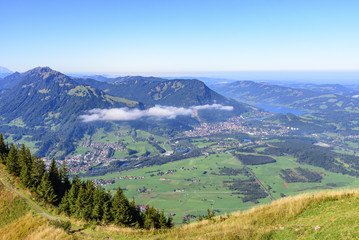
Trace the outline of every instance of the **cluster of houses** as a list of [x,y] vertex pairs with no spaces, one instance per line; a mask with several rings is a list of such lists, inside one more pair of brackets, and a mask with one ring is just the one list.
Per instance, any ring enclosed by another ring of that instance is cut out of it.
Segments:
[[194,178],[186,179],[185,178],[186,181],[195,182],[200,182],[200,179],[197,179],[193,177]]
[[138,192],[142,193],[149,192],[150,192],[154,189],[144,187],[139,189],[138,188]]
[[95,185],[99,185],[104,186],[110,185],[115,183],[115,180],[119,179],[136,180],[142,179],[146,177],[142,176],[137,177],[133,176],[125,176],[123,177],[116,177],[108,179],[95,179],[91,180],[93,181]]

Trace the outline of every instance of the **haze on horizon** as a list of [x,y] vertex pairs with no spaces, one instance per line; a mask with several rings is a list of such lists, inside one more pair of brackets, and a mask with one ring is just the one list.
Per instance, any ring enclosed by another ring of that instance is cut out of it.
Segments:
[[263,78],[260,74],[280,73],[273,76],[287,78],[285,74],[295,74],[325,73],[329,76],[334,73],[344,73],[349,80],[359,79],[359,33],[357,29],[359,21],[359,2],[354,0],[342,1],[319,0],[315,1],[269,1],[265,0],[245,1],[186,1],[148,1],[144,0],[132,1],[52,1],[36,0],[34,1],[0,1],[0,23],[2,36],[0,40],[0,65],[15,71],[25,71],[38,66],[49,66],[56,70],[67,73],[146,73],[161,76],[171,73],[178,76],[192,73],[190,76],[229,77],[234,74],[257,74],[259,79]]

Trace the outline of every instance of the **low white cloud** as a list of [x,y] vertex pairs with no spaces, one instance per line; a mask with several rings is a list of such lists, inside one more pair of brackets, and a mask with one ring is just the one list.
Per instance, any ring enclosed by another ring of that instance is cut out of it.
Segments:
[[233,106],[224,106],[220,104],[214,104],[210,105],[203,105],[193,106],[188,108],[180,107],[165,106],[157,105],[148,109],[143,110],[137,109],[122,108],[102,109],[93,109],[88,111],[87,114],[78,117],[84,122],[101,121],[111,120],[118,121],[126,121],[135,120],[147,117],[159,119],[174,119],[178,116],[189,116],[193,114],[195,110],[211,109],[218,110],[224,110],[229,111],[233,110]]

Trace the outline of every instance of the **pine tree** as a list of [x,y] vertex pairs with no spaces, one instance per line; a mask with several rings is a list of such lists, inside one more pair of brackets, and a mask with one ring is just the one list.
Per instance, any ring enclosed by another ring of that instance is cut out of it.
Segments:
[[154,207],[150,206],[146,211],[144,215],[144,228],[149,229],[159,228],[158,227],[158,218],[159,216],[157,212]]
[[76,202],[81,185],[81,182],[78,176],[76,176],[72,183],[72,185],[69,191],[68,192],[68,200],[70,211],[70,215],[74,215],[76,211]]
[[48,175],[49,174],[45,171],[42,178],[40,183],[38,187],[37,188],[37,192],[40,198],[49,203],[52,203],[56,202],[57,198],[56,194],[49,179]]
[[137,208],[136,203],[134,198],[133,198],[129,205],[130,205],[130,211],[133,221],[132,226],[136,228],[140,228],[143,224],[143,221],[140,210]]
[[99,187],[96,187],[94,191],[93,198],[93,206],[91,216],[91,218],[97,220],[101,220],[103,215],[103,211],[105,196],[104,196],[105,194],[103,190]]
[[109,223],[109,222],[113,221],[112,208],[112,199],[111,198],[104,201],[103,210],[103,214],[102,219],[105,223]]
[[61,201],[61,202],[58,209],[59,213],[65,213],[66,215],[70,215],[70,207],[68,193],[67,191],[62,198]]
[[122,189],[119,187],[114,197],[112,208],[112,213],[114,220],[115,224],[125,226],[130,226],[128,225],[132,223],[132,218],[130,210],[130,208],[128,200],[124,195]]
[[40,160],[35,156],[32,161],[31,175],[32,183],[32,188],[35,192],[40,183],[42,178],[45,171],[45,165],[41,158]]
[[74,216],[80,219],[87,219],[86,216],[86,208],[85,210],[86,202],[86,191],[84,187],[82,185],[79,190],[79,192],[77,198],[75,202],[75,209]]
[[56,165],[56,162],[54,158],[53,158],[50,165],[49,172],[49,179],[56,193],[56,194],[60,195],[60,188],[61,190],[60,181],[60,177],[58,169]]
[[172,228],[173,226],[173,218],[172,217],[168,217],[167,220],[166,224],[167,228]]
[[71,184],[69,180],[68,173],[68,169],[66,163],[66,161],[63,161],[63,163],[59,170],[60,181],[61,183],[60,196],[63,196],[67,190],[68,191],[71,187]]
[[4,164],[6,163],[6,159],[9,152],[9,149],[7,145],[5,144],[4,139],[2,133],[0,133],[0,162]]
[[109,222],[113,221],[112,211],[111,213],[113,199],[111,194],[109,190],[107,191],[109,192],[104,192],[104,197],[103,214],[102,219],[105,223],[109,223]]
[[32,186],[32,181],[31,177],[30,172],[26,164],[22,167],[22,169],[20,175],[21,180],[21,184],[25,187],[28,188]]
[[24,144],[22,144],[18,153],[19,155],[19,161],[18,161],[21,168],[25,165],[26,165],[29,170],[30,171],[31,171],[32,163],[32,156],[30,150],[27,148],[26,148]]
[[21,169],[18,162],[18,153],[17,146],[16,144],[11,146],[9,153],[6,160],[6,167],[9,172],[14,174],[17,176],[19,176]]
[[159,224],[159,228],[163,228],[162,229],[167,227],[166,222],[167,219],[166,218],[164,212],[164,211],[163,209],[159,215],[158,224]]

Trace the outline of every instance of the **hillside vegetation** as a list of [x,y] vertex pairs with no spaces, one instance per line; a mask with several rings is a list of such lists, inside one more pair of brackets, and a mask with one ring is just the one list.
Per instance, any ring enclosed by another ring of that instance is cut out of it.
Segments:
[[68,233],[51,225],[47,220],[35,215],[21,198],[0,185],[0,233],[1,239],[119,239],[357,239],[359,235],[358,219],[359,215],[359,191],[334,191],[308,194],[280,199],[268,205],[255,208],[251,210],[220,216],[168,230],[138,230],[110,225],[93,227],[79,234],[78,232]]
[[34,214],[24,200],[15,194],[8,190],[2,185],[0,183],[0,239],[72,239],[71,235],[60,229],[50,225],[50,223],[43,218]]

